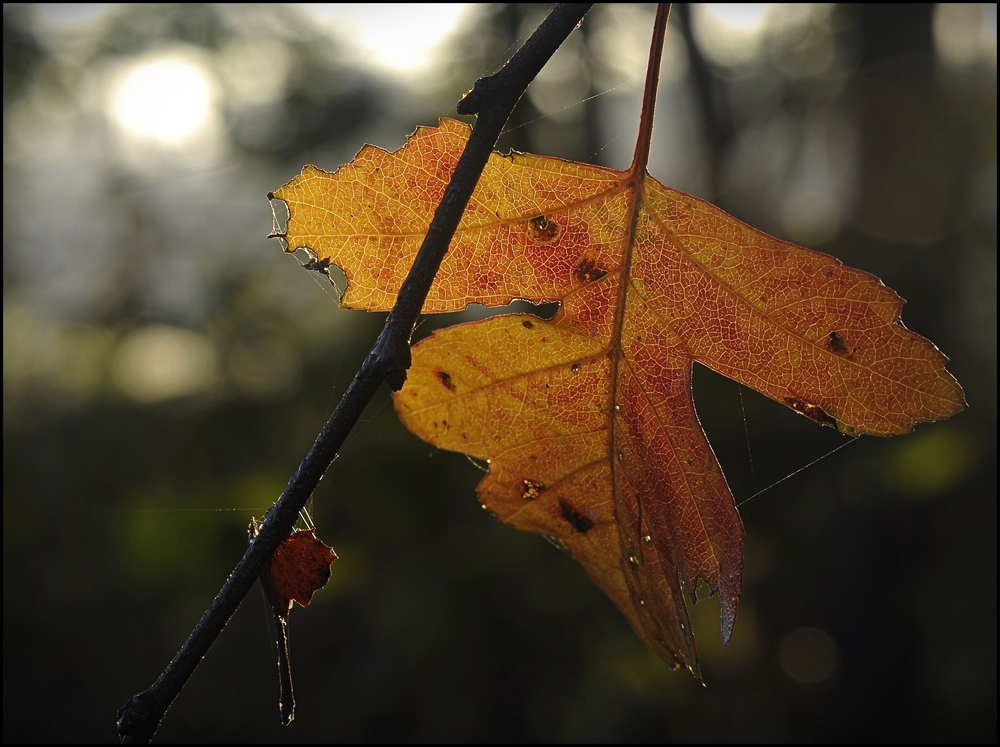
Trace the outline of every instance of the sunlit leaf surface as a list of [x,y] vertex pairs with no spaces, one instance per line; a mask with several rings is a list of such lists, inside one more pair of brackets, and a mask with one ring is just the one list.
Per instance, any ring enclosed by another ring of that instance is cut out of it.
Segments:
[[[901,435],[918,423],[950,417],[965,406],[962,392],[935,346],[899,323],[902,300],[872,275],[845,267],[837,259],[768,237],[700,199],[669,189],[642,171],[617,171],[537,155],[491,156],[424,306],[424,312],[458,311],[473,302],[496,307],[517,298],[562,303],[551,321],[525,314],[500,316],[443,330],[415,346],[413,366],[395,404],[404,423],[428,443],[490,461],[489,472],[477,489],[485,506],[512,526],[560,540],[629,619],[637,633],[665,662],[699,670],[684,593],[702,580],[721,598],[723,639],[731,635],[742,585],[742,525],[728,485],[697,418],[690,388],[694,360],[845,434]],[[444,119],[437,128],[421,128],[394,154],[366,145],[352,163],[331,174],[310,166],[273,195],[289,207],[287,249],[309,248],[320,261],[340,266],[350,281],[341,303],[347,308],[390,309],[470,133],[466,124]]]

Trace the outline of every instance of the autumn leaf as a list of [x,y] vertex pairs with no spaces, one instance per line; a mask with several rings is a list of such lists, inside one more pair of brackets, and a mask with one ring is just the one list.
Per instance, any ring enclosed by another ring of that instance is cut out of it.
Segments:
[[[294,719],[295,703],[291,673],[287,624],[293,601],[306,608],[310,605],[313,594],[324,586],[330,577],[332,563],[338,558],[332,549],[316,537],[314,528],[293,531],[276,549],[273,555],[265,564],[260,573],[261,585],[274,614],[274,646],[278,656],[279,692],[279,712],[282,724],[288,726]],[[256,520],[251,520],[250,534],[251,540],[260,532],[260,526]]]
[[308,607],[314,593],[323,587],[330,578],[332,562],[338,559],[333,549],[315,537],[315,528],[295,531],[279,545],[271,559],[262,570],[260,578],[267,597],[276,615],[287,620],[293,601],[304,607]]
[[[400,418],[413,432],[434,445],[489,461],[489,472],[477,488],[484,506],[513,527],[546,535],[563,543],[625,615],[644,642],[666,662],[699,671],[684,591],[694,592],[700,579],[721,599],[723,641],[730,640],[742,586],[742,524],[728,485],[695,413],[690,384],[694,360],[849,436],[906,434],[917,423],[947,418],[965,407],[962,392],[934,345],[901,325],[902,300],[872,275],[846,267],[833,257],[780,241],[742,223],[709,203],[662,185],[646,172],[659,51],[655,39],[635,160],[627,172],[521,153],[491,155],[423,307],[424,312],[457,311],[474,302],[493,307],[518,299],[561,304],[551,321],[527,314],[506,315],[444,329],[414,346],[409,378],[395,399]],[[471,131],[464,123],[442,118],[437,128],[420,128],[394,153],[365,145],[353,162],[330,174],[312,166],[272,195],[288,203],[287,251],[307,248],[322,266],[338,265],[348,278],[343,307],[390,310]]]

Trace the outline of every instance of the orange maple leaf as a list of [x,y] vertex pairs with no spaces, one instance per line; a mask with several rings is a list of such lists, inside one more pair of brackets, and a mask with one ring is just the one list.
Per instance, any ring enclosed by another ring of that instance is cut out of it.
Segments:
[[[627,617],[642,640],[665,661],[697,671],[697,655],[683,592],[703,580],[721,599],[723,640],[730,639],[742,585],[742,524],[726,480],[698,421],[690,388],[694,360],[843,433],[886,435],[908,433],[916,423],[947,418],[964,408],[963,394],[935,346],[900,323],[901,299],[871,274],[845,267],[835,258],[767,236],[698,198],[668,188],[646,173],[656,68],[651,64],[635,161],[627,172],[521,153],[491,155],[424,305],[423,312],[456,311],[473,302],[493,307],[518,299],[562,304],[551,321],[527,314],[505,315],[445,329],[415,345],[407,384],[395,397],[400,418],[413,432],[436,446],[488,460],[490,470],[477,489],[483,504],[507,524],[559,539]],[[272,196],[288,204],[287,250],[309,249],[323,265],[339,265],[348,278],[343,307],[390,310],[471,132],[464,123],[442,119],[437,128],[420,128],[395,153],[368,146],[333,174],[310,166]]]

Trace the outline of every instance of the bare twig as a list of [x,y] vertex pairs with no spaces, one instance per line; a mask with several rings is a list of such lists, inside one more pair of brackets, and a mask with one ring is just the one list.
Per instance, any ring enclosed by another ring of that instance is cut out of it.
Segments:
[[298,515],[372,397],[385,380],[395,391],[403,386],[410,363],[409,340],[430,287],[500,132],[529,83],[589,10],[591,4],[558,4],[520,50],[495,75],[480,79],[457,107],[460,114],[479,114],[475,126],[395,304],[376,343],[278,501],[264,517],[263,527],[175,657],[149,689],[132,697],[118,712],[118,732],[123,743],[146,743],[152,738],[163,716],[255,582],[264,564],[289,534]]

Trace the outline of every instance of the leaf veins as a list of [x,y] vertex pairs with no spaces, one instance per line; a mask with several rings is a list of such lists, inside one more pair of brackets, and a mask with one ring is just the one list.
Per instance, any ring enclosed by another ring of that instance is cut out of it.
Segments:
[[[551,321],[524,314],[500,316],[444,329],[415,345],[409,379],[394,401],[400,417],[413,432],[436,446],[488,460],[491,467],[477,489],[483,504],[509,525],[562,541],[591,577],[625,614],[643,641],[665,661],[697,671],[697,656],[684,594],[702,580],[721,598],[723,640],[730,639],[742,586],[742,525],[732,495],[695,412],[690,387],[694,360],[847,435],[908,433],[916,423],[947,418],[965,407],[962,392],[935,346],[899,323],[902,300],[872,275],[845,267],[835,258],[772,238],[699,199],[666,187],[645,172],[660,51],[655,34],[639,138],[633,165],[626,172],[521,153],[491,156],[427,298],[423,312],[459,311],[472,302],[495,307],[516,298],[562,304]],[[341,304],[374,311],[390,309],[470,133],[466,124],[442,118],[437,128],[420,128],[393,154],[365,145],[353,162],[330,174],[311,166],[273,195],[288,204],[287,249],[307,247],[320,259],[342,267],[350,283]],[[666,18],[661,11],[657,29],[661,41]]]

